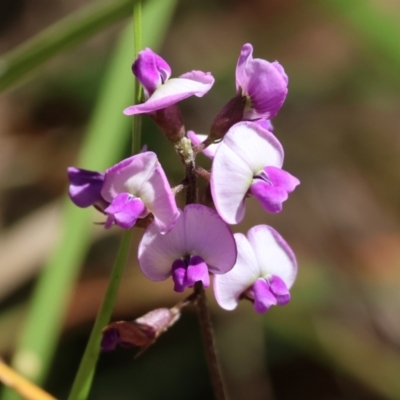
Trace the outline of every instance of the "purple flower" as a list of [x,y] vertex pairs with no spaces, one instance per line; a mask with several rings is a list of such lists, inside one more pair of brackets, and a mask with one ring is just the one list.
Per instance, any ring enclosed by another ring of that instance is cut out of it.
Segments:
[[246,236],[240,233],[234,234],[238,252],[237,261],[233,269],[224,275],[219,275],[214,278],[214,289],[216,300],[221,307],[227,310],[235,309],[240,298],[246,298],[252,301],[256,312],[261,313],[265,312],[273,305],[283,305],[288,303],[290,299],[290,294],[289,290],[293,284],[297,273],[297,263],[293,252],[283,238],[271,227],[264,225],[258,225],[249,230]]
[[257,123],[245,121],[236,124],[228,131],[223,140],[219,145],[213,160],[211,175],[211,191],[215,206],[219,214],[228,224],[237,224],[243,219],[245,211],[245,198],[248,194],[252,194],[258,199],[265,210],[274,213],[282,211],[282,204],[299,183],[299,180],[287,172],[281,169],[284,157],[282,146],[273,134]]
[[150,213],[153,213],[156,224],[162,233],[167,232],[175,222],[179,215],[174,196],[169,185],[166,175],[159,162],[155,153],[151,152],[144,152],[126,159],[122,161],[110,168],[105,172],[104,181],[101,192],[102,197],[111,204],[104,211],[108,216],[106,223],[106,227],[110,227],[114,223],[125,229],[131,228],[139,218],[143,218]]
[[174,290],[181,293],[187,287],[191,287],[198,281],[202,281],[204,287],[209,287],[209,273],[218,274],[223,274],[230,270],[235,263],[237,254],[235,241],[229,228],[213,209],[198,204],[191,204],[186,206],[172,229],[166,235],[161,235],[156,225],[152,224],[148,227],[139,245],[138,257],[140,266],[145,276],[154,281],[162,281],[172,276],[174,283]]
[[155,111],[166,108],[193,95],[201,97],[208,92],[214,83],[214,79],[210,73],[205,73],[201,71],[192,71],[184,74],[177,78],[169,79],[171,73],[171,69],[167,63],[159,56],[151,50],[147,48],[139,53],[137,60],[133,64],[133,72],[144,88],[145,103],[131,106],[124,110],[124,115],[130,115],[146,113],[152,113]]
[[273,118],[277,113],[281,107],[286,97],[287,93],[288,78],[284,71],[283,67],[276,61],[271,63],[265,60],[252,58],[253,48],[251,44],[245,44],[242,48],[237,64],[236,71],[236,87],[238,95],[247,97],[248,103],[245,109],[243,119],[246,120],[252,120],[260,118],[269,119]]

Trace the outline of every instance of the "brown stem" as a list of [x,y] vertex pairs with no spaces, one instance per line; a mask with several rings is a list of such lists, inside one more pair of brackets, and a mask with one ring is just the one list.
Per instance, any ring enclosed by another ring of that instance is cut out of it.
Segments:
[[197,177],[195,171],[195,161],[191,161],[186,164],[185,163],[186,171],[186,179],[188,183],[186,191],[186,205],[194,203],[198,202],[197,201]]
[[196,174],[204,179],[208,182],[210,181],[210,176],[211,176],[210,172],[201,167],[197,166],[195,170],[195,172]]
[[203,340],[206,357],[216,400],[226,400],[227,398],[216,351],[210,315],[207,304],[206,295],[201,280],[194,285],[194,291],[197,295],[197,302],[196,302],[199,321]]

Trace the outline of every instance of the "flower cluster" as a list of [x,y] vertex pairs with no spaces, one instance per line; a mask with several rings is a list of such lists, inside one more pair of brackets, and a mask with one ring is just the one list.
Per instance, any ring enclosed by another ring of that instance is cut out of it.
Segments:
[[[69,192],[71,200],[79,207],[94,206],[105,215],[105,229],[115,225],[127,230],[135,226],[146,227],[138,252],[139,265],[144,275],[155,282],[172,277],[175,292],[181,292],[199,282],[206,288],[210,285],[210,275],[214,276],[213,285],[215,296],[220,306],[228,310],[234,309],[242,298],[253,302],[256,313],[263,313],[273,305],[285,305],[290,299],[290,289],[295,279],[297,270],[296,258],[287,243],[274,229],[266,225],[252,227],[246,234],[232,233],[228,224],[237,224],[243,220],[246,210],[246,199],[251,196],[257,199],[266,212],[279,213],[284,202],[299,183],[298,179],[283,169],[284,153],[281,143],[274,135],[271,120],[279,111],[287,95],[288,77],[279,63],[253,58],[251,44],[244,44],[236,66],[236,94],[222,109],[211,124],[208,135],[198,135],[192,131],[186,132],[177,102],[192,96],[203,97],[211,88],[215,80],[209,72],[193,71],[171,79],[171,68],[161,57],[148,48],[140,52],[131,69],[143,87],[144,102],[124,109],[126,115],[145,114],[152,118],[174,146],[185,166],[186,175],[179,186],[187,191],[186,207],[179,209],[175,200],[177,189],[172,189],[155,153],[146,150],[118,163],[102,173],[73,168],[68,169],[70,184]],[[197,176],[208,176],[214,208],[197,203]],[[213,160],[210,174],[196,170],[195,157],[200,151]]]

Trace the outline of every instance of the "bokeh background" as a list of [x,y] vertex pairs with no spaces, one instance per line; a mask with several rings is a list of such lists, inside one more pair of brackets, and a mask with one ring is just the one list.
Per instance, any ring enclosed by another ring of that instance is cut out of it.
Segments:
[[[268,223],[280,232],[294,249],[299,261],[299,272],[289,305],[272,309],[263,316],[255,315],[249,302],[231,313],[219,309],[209,292],[219,351],[231,400],[264,399],[286,400],[293,399],[400,399],[400,3],[395,0],[195,0],[178,2],[160,50],[176,75],[195,69],[212,72],[217,82],[204,99],[191,98],[181,103],[187,128],[204,134],[219,110],[235,93],[234,71],[240,47],[248,41],[254,45],[255,57],[280,61],[290,78],[289,96],[274,122],[275,132],[285,148],[285,169],[301,179],[301,184],[278,215],[267,214],[250,198],[246,220],[232,230],[244,232],[255,224]],[[79,164],[79,153],[118,37],[129,20],[122,20],[50,60],[0,94],[0,355],[10,362],[26,322],[30,303],[38,277],[61,239],[63,203],[67,188],[66,167]],[[187,309],[180,321],[140,358],[134,359],[135,351],[123,349],[102,355],[91,395],[92,400],[169,399],[213,399],[194,310]],[[66,398],[107,283],[121,233],[117,228],[104,233],[103,227],[94,225],[89,247],[83,251],[83,261],[62,318],[61,336],[44,387],[59,399]],[[60,19],[96,0],[1,0],[0,5],[0,51],[3,55]],[[157,307],[172,306],[183,297],[173,293],[171,282],[155,283],[147,281],[139,271],[135,252],[142,231],[137,229],[113,318],[131,320]],[[158,153],[173,186],[183,177],[183,169],[169,144],[151,121],[143,119],[143,142]],[[28,374],[37,364],[28,357],[18,366]],[[83,210],[90,223],[103,221],[101,215],[91,210]],[[129,133],[126,129],[124,149],[119,158],[129,154]],[[133,85],[132,76],[124,84]],[[40,333],[40,318],[36,320]]]

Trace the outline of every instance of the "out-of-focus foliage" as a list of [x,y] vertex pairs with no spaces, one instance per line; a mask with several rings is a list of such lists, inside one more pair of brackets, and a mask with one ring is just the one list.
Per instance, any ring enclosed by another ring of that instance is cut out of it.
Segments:
[[[255,201],[250,205],[251,214],[235,231],[245,231],[257,222],[271,224],[290,242],[299,258],[299,274],[290,304],[256,317],[248,303],[229,313],[214,307],[217,337],[231,399],[322,399],[400,399],[399,374],[400,364],[400,213],[400,112],[399,62],[400,10],[396,2],[387,0],[331,1],[226,0],[180,1],[161,52],[173,68],[175,76],[191,69],[211,71],[216,78],[214,89],[203,99],[189,99],[182,103],[187,128],[205,133],[216,114],[234,92],[234,69],[242,43],[252,42],[256,57],[280,61],[290,78],[289,95],[273,126],[286,151],[286,168],[303,181],[279,215],[267,215]],[[121,26],[115,26],[47,62],[32,79],[0,96],[0,253],[1,279],[0,349],[4,357],[10,356],[23,320],[34,276],[54,246],[58,220],[52,204],[66,191],[65,168],[75,162],[106,66]],[[145,354],[135,361],[130,350],[103,355],[94,384],[93,399],[182,399],[211,398],[196,321],[189,313]],[[95,240],[71,302],[62,340],[46,387],[58,397],[66,397],[103,292],[116,251],[117,239],[113,233]],[[0,53],[5,52],[88,1],[21,1],[0,11],[4,24],[0,38]],[[172,292],[170,282],[158,284],[146,281],[138,271],[134,250],[118,300],[115,318],[133,319],[155,307],[172,305],[181,298]],[[150,121],[144,120],[143,142],[160,154],[160,160],[167,168],[172,186],[184,176],[169,144]],[[136,231],[132,250],[137,245],[141,231]]]

